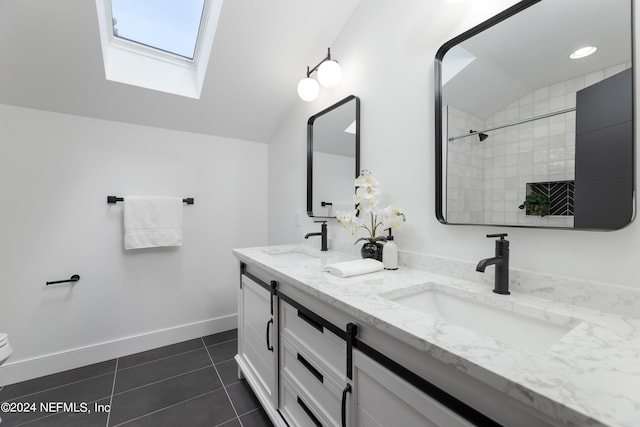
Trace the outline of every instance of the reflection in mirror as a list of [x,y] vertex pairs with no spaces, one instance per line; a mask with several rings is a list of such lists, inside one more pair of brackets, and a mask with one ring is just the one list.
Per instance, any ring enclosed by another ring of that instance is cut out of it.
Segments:
[[307,214],[312,217],[335,217],[335,212],[339,210],[351,210],[354,206],[353,196],[354,188],[354,181],[359,172],[360,132],[359,120],[360,110],[359,98],[352,95],[309,118],[307,128]]
[[[436,57],[437,198],[436,214],[440,222],[458,224],[480,224],[610,230],[622,228],[633,219],[633,108],[631,0],[531,0],[522,2],[442,46]],[[541,216],[520,207],[531,193],[544,195],[548,204],[548,215]],[[576,59],[569,58],[575,51],[589,46],[598,48],[592,54]]]

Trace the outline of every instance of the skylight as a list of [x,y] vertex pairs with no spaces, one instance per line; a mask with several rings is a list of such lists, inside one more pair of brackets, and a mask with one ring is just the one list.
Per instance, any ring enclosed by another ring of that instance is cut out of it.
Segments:
[[470,52],[459,45],[456,45],[446,53],[446,62],[443,62],[442,71],[442,85],[444,85],[450,81],[454,77],[463,70],[477,58]]
[[197,99],[200,96],[212,49],[219,16],[221,12],[223,0],[96,0],[102,50],[106,79],[112,81]]
[[193,60],[204,6],[204,0],[111,0],[113,29],[113,35],[117,37],[181,56]]

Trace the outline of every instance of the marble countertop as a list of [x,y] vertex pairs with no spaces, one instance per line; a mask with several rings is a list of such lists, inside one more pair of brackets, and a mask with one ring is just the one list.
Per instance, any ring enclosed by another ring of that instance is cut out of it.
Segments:
[[[601,312],[515,292],[508,296],[493,294],[490,286],[403,267],[394,271],[382,271],[349,278],[340,278],[321,270],[326,264],[356,259],[353,255],[333,251],[321,252],[302,245],[282,245],[278,246],[238,249],[232,251],[240,260],[257,265],[268,272],[352,316],[362,323],[388,333],[435,358],[460,370],[567,425],[586,426],[636,427],[640,425],[640,320]],[[541,318],[566,327],[569,332],[542,352],[519,349],[482,334],[474,332],[390,300],[423,289],[434,289],[480,301],[484,304]]]

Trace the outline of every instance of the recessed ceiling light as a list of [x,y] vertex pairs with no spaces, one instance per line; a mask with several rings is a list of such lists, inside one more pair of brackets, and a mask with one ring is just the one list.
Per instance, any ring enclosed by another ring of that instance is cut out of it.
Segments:
[[592,46],[588,46],[575,50],[569,57],[572,59],[577,59],[586,57],[594,53],[599,48]]

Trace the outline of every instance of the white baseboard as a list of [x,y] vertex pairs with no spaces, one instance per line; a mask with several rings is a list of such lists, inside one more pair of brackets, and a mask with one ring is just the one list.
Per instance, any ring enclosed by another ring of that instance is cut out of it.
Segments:
[[87,346],[28,359],[12,361],[11,357],[0,369],[0,386],[7,385],[104,361],[167,345],[237,328],[237,315],[233,314],[203,321],[174,327]]

